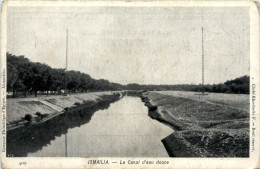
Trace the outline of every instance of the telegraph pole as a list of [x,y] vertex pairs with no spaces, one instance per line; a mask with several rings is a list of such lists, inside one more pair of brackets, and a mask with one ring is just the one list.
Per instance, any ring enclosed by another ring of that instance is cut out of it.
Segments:
[[204,35],[203,20],[204,22],[203,13],[203,9],[202,9],[201,14],[203,15],[201,17],[202,21],[201,19],[202,23],[201,31],[201,35],[202,41],[201,39],[202,47],[202,62],[201,66],[202,70],[202,94],[203,96],[205,91],[204,86]]
[[204,30],[205,32],[203,25],[203,9],[201,12],[202,16],[201,14],[201,22],[202,20],[201,25],[201,59],[202,57],[201,62],[201,81],[202,79],[201,85],[202,89],[202,93],[198,93],[194,95],[199,95],[199,99],[200,99],[200,95],[207,95],[207,93],[205,93],[205,87],[204,83],[205,79],[204,72],[204,64],[205,66],[204,61]]
[[202,32],[202,92],[204,95],[204,42],[203,39],[204,41],[203,37],[204,39],[203,34],[203,25],[201,30]]
[[68,28],[66,31],[66,57],[65,55],[66,58],[65,59],[66,63],[65,64],[64,79],[64,95],[68,94],[67,93],[66,86],[66,72],[68,68]]
[[[66,62],[64,76],[64,94],[67,95],[66,86],[66,79],[65,75],[66,77],[66,73],[68,66],[68,28],[66,31]],[[67,133],[65,133],[65,157],[67,157]]]
[[67,28],[66,35],[66,66],[65,70],[67,70],[68,66],[68,30]]

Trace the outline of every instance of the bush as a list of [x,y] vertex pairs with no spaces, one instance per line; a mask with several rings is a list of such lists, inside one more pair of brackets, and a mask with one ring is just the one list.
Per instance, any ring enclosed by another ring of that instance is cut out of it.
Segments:
[[39,116],[43,115],[39,112],[34,113],[38,116]]
[[28,121],[32,121],[32,115],[30,114],[26,114],[24,118],[24,119]]
[[148,107],[149,111],[156,111],[157,110],[157,106],[150,106]]
[[76,102],[75,101],[74,105],[78,105],[77,106],[81,104],[82,103]]

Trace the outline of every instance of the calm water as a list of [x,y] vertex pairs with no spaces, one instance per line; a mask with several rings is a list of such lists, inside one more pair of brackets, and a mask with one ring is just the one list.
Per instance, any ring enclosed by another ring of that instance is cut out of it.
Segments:
[[28,153],[27,156],[33,156],[31,157],[42,156],[48,157],[57,156],[62,157],[66,156],[71,157],[115,157],[169,157],[161,141],[164,138],[173,132],[173,130],[158,121],[151,119],[148,115],[148,110],[138,97],[132,97],[126,96],[118,101],[111,104],[109,108],[104,110],[100,110],[94,113],[94,114],[89,122],[78,127],[68,129],[68,133],[57,136],[48,144],[44,146],[39,150],[33,153]]

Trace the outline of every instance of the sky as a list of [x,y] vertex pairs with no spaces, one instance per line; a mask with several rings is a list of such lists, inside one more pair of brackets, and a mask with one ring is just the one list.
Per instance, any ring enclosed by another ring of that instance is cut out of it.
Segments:
[[34,62],[45,63],[54,68],[64,68],[66,51],[66,32],[68,28],[68,70],[77,70],[88,74],[96,79],[104,79],[123,84],[133,83],[146,84],[200,84],[202,73],[201,67],[202,61],[202,26],[204,30],[204,44],[205,84],[221,83],[245,75],[249,75],[249,8],[234,8],[226,7],[222,8],[164,7],[157,8],[153,7],[85,7],[8,7],[7,51],[15,55],[23,55]]

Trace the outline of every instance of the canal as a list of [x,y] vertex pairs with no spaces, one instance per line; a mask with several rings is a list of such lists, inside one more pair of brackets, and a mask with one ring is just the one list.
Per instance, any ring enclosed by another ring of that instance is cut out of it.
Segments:
[[63,133],[53,137],[53,139],[46,144],[32,152],[26,152],[26,156],[35,157],[111,157],[169,157],[161,141],[164,138],[171,134],[173,130],[167,126],[155,120],[151,119],[148,115],[148,108],[144,104],[139,97],[134,97],[126,96],[116,102],[110,104],[108,108],[94,112],[90,120],[81,125],[74,127],[70,127]]

